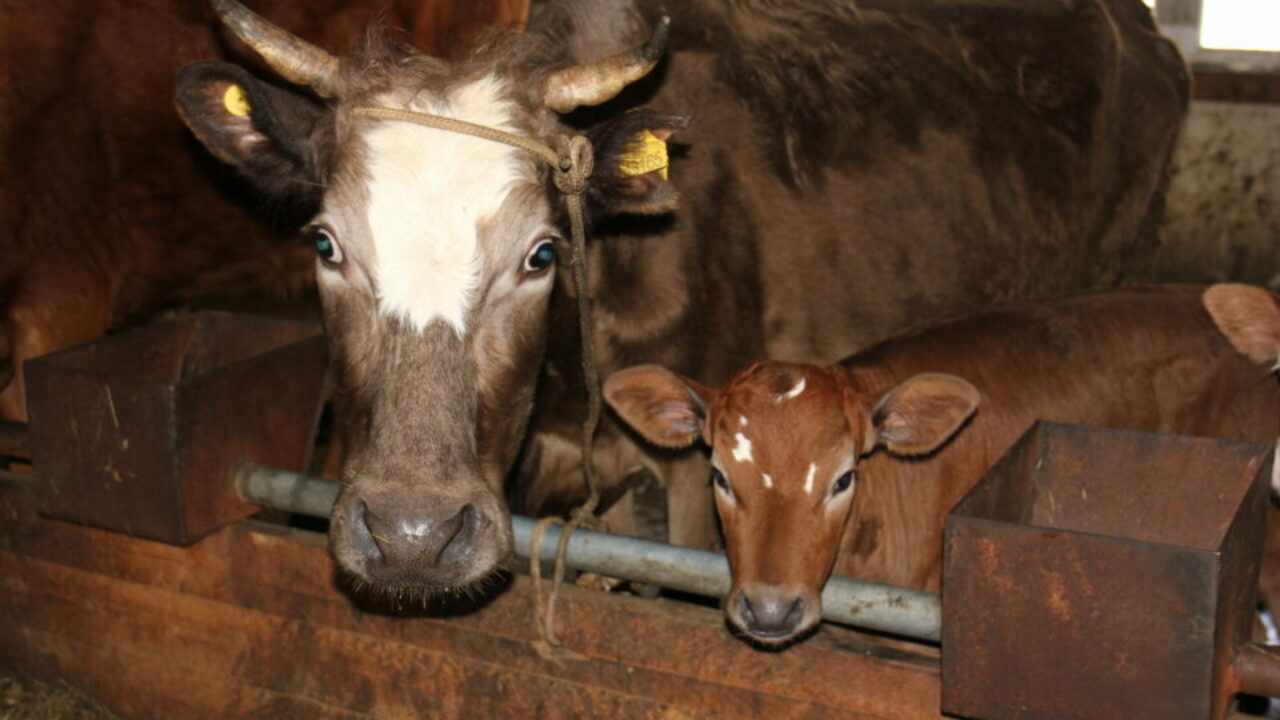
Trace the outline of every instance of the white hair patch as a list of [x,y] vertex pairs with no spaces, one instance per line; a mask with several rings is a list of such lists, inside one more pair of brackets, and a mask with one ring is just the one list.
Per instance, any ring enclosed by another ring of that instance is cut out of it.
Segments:
[[762,478],[765,489],[773,489],[773,480],[771,476],[767,473],[762,473]]
[[806,377],[801,377],[799,381],[788,391],[777,396],[776,402],[779,403],[789,400],[801,394],[804,390],[806,386]]
[[817,468],[815,463],[810,463],[807,473],[804,488],[804,492],[809,495],[812,491]]
[[742,433],[740,432],[734,434],[735,444],[731,454],[736,462],[753,462],[752,445],[751,441]]
[[[374,271],[382,313],[402,319],[418,330],[441,319],[461,334],[465,331],[465,318],[483,266],[477,226],[495,214],[519,176],[518,149],[504,144],[407,122],[378,120],[369,122],[364,138],[369,148],[369,223],[374,249]],[[510,131],[516,107],[503,97],[503,84],[491,75],[454,90],[446,99],[419,97],[407,109],[455,118]],[[372,104],[396,107],[393,99],[382,97]]]
[[748,419],[744,416],[739,416],[738,423],[739,427],[745,427],[749,424]]

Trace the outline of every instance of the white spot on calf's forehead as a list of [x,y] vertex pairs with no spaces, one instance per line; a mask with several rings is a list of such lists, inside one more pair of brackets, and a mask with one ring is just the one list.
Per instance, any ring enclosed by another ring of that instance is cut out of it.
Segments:
[[[369,225],[374,246],[374,270],[382,312],[400,318],[419,330],[436,320],[443,320],[460,333],[464,332],[465,315],[479,280],[482,263],[477,224],[494,215],[520,174],[519,149],[500,143],[402,121],[370,120],[364,138],[369,148]],[[510,131],[516,107],[503,96],[504,85],[492,75],[453,90],[446,99],[419,97],[408,106],[411,110],[448,116]],[[391,107],[400,106],[386,96],[372,104]]]
[[781,394],[776,398],[776,402],[780,403],[793,398],[799,395],[804,391],[806,384],[806,378],[802,376],[796,384],[791,389],[786,392]]
[[748,419],[744,416],[740,416],[738,421],[739,427],[745,427],[749,424]]
[[734,434],[735,445],[732,451],[733,458],[738,462],[749,462],[753,461],[752,448],[752,443],[743,433],[739,432]]
[[766,489],[772,489],[773,485],[773,480],[771,476],[767,473],[763,473],[762,476],[763,484]]
[[808,467],[804,488],[804,492],[809,495],[812,491],[817,469],[815,463],[810,463]]

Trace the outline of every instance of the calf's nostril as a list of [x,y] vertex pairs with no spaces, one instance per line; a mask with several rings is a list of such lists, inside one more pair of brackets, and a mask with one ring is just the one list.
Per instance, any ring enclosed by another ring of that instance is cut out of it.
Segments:
[[806,604],[804,598],[798,598],[793,604],[783,620],[783,625],[788,628],[793,628],[797,627],[803,618],[805,612]]
[[745,594],[739,594],[737,599],[738,601],[740,615],[745,626],[749,628],[757,626],[757,621],[752,605]]

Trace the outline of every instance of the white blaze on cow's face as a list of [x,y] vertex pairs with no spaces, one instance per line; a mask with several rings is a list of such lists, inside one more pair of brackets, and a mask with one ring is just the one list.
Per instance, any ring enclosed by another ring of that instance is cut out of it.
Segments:
[[[353,167],[335,179],[317,221],[334,227],[347,259],[359,262],[365,276],[364,289],[374,294],[378,313],[417,331],[441,321],[462,337],[481,297],[491,289],[510,291],[520,284],[521,259],[533,243],[553,233],[549,203],[537,175],[535,158],[529,151],[491,140],[398,120],[351,118],[355,143],[364,147]],[[389,93],[373,98],[367,104],[453,118],[518,134],[529,134],[516,126],[521,109],[509,99],[505,81],[488,76],[452,88],[443,93]],[[322,263],[321,286],[352,279],[349,273],[342,279],[326,273]],[[536,284],[539,290],[550,291],[550,281]]]

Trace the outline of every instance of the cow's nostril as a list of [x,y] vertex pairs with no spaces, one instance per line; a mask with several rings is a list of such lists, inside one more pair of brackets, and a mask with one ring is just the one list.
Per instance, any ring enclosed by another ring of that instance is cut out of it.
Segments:
[[453,529],[453,533],[446,538],[437,558],[437,564],[455,563],[462,560],[470,550],[474,542],[477,529],[480,523],[479,513],[473,504],[467,503],[455,517],[450,519],[449,524]]
[[376,534],[369,525],[370,513],[366,504],[363,500],[357,499],[350,503],[347,518],[347,525],[350,529],[350,534],[356,551],[364,557],[373,562],[382,561],[383,553]]

